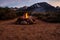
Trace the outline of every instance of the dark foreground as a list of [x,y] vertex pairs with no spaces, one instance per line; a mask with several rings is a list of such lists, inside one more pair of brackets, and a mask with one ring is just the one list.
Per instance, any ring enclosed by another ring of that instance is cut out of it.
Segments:
[[9,20],[7,21],[0,21],[0,40],[60,40],[60,23],[48,23],[41,21],[37,21],[37,24],[29,25],[16,25],[11,22],[14,22],[16,20]]

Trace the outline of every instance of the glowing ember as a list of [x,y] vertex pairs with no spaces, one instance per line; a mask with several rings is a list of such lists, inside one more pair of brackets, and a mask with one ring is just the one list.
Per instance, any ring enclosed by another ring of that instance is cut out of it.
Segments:
[[27,12],[25,15],[26,18],[29,18],[29,16]]

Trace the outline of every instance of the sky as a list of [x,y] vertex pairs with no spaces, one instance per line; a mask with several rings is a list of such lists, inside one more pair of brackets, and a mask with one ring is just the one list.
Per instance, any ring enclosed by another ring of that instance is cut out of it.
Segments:
[[57,7],[55,6],[60,6],[60,0],[0,0],[0,6],[5,7],[5,6],[12,7],[18,7],[29,6],[34,5],[32,4],[42,2],[46,2],[50,4],[52,4],[50,5]]

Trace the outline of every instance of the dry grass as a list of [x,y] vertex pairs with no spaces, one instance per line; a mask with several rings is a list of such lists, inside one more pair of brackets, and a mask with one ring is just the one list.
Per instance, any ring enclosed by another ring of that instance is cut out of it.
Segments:
[[8,21],[1,21],[0,26],[0,40],[60,40],[60,23],[48,23],[41,21],[37,21],[37,24],[29,25],[16,25],[11,23],[15,21],[16,20],[10,20]]

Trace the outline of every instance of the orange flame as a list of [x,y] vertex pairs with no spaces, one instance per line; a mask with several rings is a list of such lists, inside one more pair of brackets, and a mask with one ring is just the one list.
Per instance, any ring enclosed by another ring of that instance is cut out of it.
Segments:
[[29,18],[29,16],[27,12],[25,15],[26,18]]

